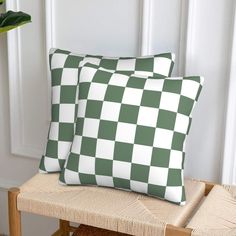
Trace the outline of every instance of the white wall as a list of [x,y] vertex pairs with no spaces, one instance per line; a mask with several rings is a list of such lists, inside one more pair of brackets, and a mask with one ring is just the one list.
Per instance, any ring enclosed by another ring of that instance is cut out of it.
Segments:
[[[130,1],[102,0],[98,1],[86,0],[56,0],[52,6],[53,14],[52,26],[47,20],[47,27],[48,33],[46,38],[45,15],[45,1],[37,0],[20,1],[20,9],[29,12],[32,16],[33,23],[23,26],[20,31],[21,37],[17,38],[16,31],[12,31],[9,37],[12,43],[9,56],[7,51],[7,39],[5,34],[0,34],[0,232],[7,233],[6,192],[2,191],[3,187],[21,184],[37,172],[40,155],[43,151],[47,133],[48,121],[48,86],[46,64],[46,48],[52,45],[84,53],[89,53],[111,55],[139,55],[142,47],[142,1],[134,0]],[[203,75],[205,79],[204,89],[194,112],[192,128],[187,145],[186,166],[186,175],[194,178],[203,179],[219,182],[221,177],[222,161],[224,141],[225,114],[228,86],[230,65],[234,7],[235,0],[152,0],[152,11],[145,16],[152,16],[149,31],[149,53],[172,51],[176,53],[176,63],[174,75]],[[31,232],[34,227],[39,231],[38,235],[49,235],[56,226],[56,222],[42,217],[33,217],[26,214],[23,221],[24,236],[36,235]],[[19,61],[13,62],[17,58],[16,51],[11,49],[19,41]],[[8,64],[7,60],[8,56],[10,60],[9,67],[17,72],[9,77],[7,72]],[[19,65],[22,74],[21,78],[14,65]],[[47,12],[50,13],[49,4],[52,0],[47,0]],[[14,6],[15,0],[8,0],[8,2]],[[11,143],[12,150],[16,155],[11,154]]]

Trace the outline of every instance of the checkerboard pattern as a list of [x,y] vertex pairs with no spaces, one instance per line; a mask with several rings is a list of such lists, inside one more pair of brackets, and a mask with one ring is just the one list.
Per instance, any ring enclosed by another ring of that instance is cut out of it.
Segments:
[[185,196],[183,176],[184,148],[185,138],[189,131],[192,111],[202,88],[203,78],[199,77],[169,78],[157,80],[149,77],[133,75],[129,76],[110,72],[91,64],[86,64],[81,70],[80,77],[78,111],[76,126],[76,131],[70,153],[60,177],[60,183],[72,185],[96,185],[126,189],[158,197],[181,205],[185,204]]
[[79,55],[66,51],[58,49],[51,49],[49,59],[50,57],[50,64],[52,80],[52,118],[48,135],[48,140],[45,153],[42,157],[40,164],[40,172],[44,173],[47,172],[58,172],[63,168],[65,160],[66,159],[70,149],[74,134],[76,117],[77,115],[77,95],[78,91],[77,87],[79,66],[88,62],[95,64],[114,71],[120,71],[120,73],[129,75],[130,74],[135,73],[153,76],[160,78],[170,75],[174,62],[174,54],[169,53],[152,56],[136,58],[110,58],[99,56],[83,55]]

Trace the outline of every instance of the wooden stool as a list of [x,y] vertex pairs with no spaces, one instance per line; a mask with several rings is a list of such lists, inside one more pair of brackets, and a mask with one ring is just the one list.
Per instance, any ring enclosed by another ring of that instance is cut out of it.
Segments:
[[[229,186],[222,186],[195,180],[187,180],[185,184],[186,188],[187,202],[186,206],[179,206],[163,201],[135,193],[107,188],[83,186],[78,187],[68,186],[63,186],[58,184],[58,174],[38,174],[20,187],[9,190],[9,218],[10,236],[21,236],[21,219],[20,215],[21,211],[42,215],[59,219],[59,228],[52,236],[68,236],[72,233],[81,236],[97,236],[101,235],[118,236],[124,236],[141,234],[149,236],[155,235],[176,236],[189,236],[197,230],[205,230],[211,222],[211,230],[218,219],[218,228],[221,227],[223,233],[227,232],[227,235],[236,235],[236,229],[231,225],[226,229],[224,228],[225,222],[235,224],[236,214],[236,191],[235,187]],[[192,216],[197,208],[204,195],[207,196],[203,203],[192,218]],[[71,226],[69,222],[74,222],[82,224],[79,228]],[[196,235],[210,235],[203,231]],[[191,218],[193,219],[187,224]]]

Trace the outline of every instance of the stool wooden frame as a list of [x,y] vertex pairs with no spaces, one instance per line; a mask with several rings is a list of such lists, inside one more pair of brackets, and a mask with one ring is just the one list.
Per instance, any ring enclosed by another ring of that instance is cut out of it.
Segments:
[[[17,197],[20,192],[20,188],[10,188],[8,192],[8,200],[9,222],[9,228],[10,236],[22,236],[21,223],[21,213],[17,208]],[[173,225],[167,223],[165,232],[165,236],[191,236],[192,229],[189,228],[177,227]],[[69,236],[71,232],[80,231],[77,228],[70,225],[70,222],[65,219],[59,219],[59,229],[51,236]],[[209,182],[201,181],[205,183],[205,195],[206,197],[214,186],[214,184]],[[85,227],[87,226],[82,226]]]

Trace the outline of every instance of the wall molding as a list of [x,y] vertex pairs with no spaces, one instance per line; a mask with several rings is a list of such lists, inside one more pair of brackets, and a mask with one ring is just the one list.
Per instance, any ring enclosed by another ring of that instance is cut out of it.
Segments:
[[143,56],[151,54],[151,48],[152,42],[151,38],[152,32],[152,22],[153,18],[152,7],[153,4],[152,0],[144,0],[142,1],[142,5],[141,20],[142,18],[141,27],[141,39],[140,52],[141,56]]
[[[185,74],[186,70],[189,66],[187,63],[188,59],[192,56],[193,52],[194,36],[193,26],[195,23],[195,14],[194,14],[196,6],[196,1],[194,0],[184,1],[186,0],[181,0],[181,13],[179,32],[180,30],[179,45],[179,50],[178,61],[179,61],[178,65],[177,74]],[[141,30],[140,36],[141,34],[140,47],[140,55],[143,56],[152,54],[152,36],[153,22],[154,18],[152,8],[153,10],[153,0],[142,0],[141,9]]]
[[[48,54],[50,49],[54,47],[55,47],[55,23],[54,24],[55,16],[54,12],[55,6],[54,8],[55,4],[54,0],[47,0],[45,3],[45,12],[46,18],[45,22],[46,34],[46,64],[47,72],[48,92],[47,94],[48,98],[48,104],[52,104],[51,103],[51,75],[49,65],[49,59]],[[51,119],[51,107],[52,106],[48,105],[47,110],[48,116],[48,120],[50,123]]]
[[185,74],[186,60],[186,50],[187,36],[188,30],[187,32],[188,21],[189,3],[188,1],[182,0],[181,1],[180,19],[179,32],[180,32],[179,39],[178,65],[177,72],[178,75],[183,75]]
[[192,69],[194,66],[193,60],[195,52],[195,48],[194,44],[195,40],[195,25],[197,20],[196,17],[196,10],[197,0],[189,0],[187,4],[189,5],[183,5],[183,7],[187,7],[187,13],[186,32],[185,51],[185,55],[181,55],[184,56],[184,61],[182,64],[182,66],[183,72],[186,76],[190,74]]
[[55,41],[54,20],[55,19],[54,10],[55,3],[54,0],[50,0],[45,2],[46,21],[46,45],[47,55],[50,49],[50,48],[55,47]]
[[[21,67],[22,63],[21,56],[21,29],[18,28],[7,33],[8,49],[8,65],[9,85],[10,107],[10,117],[11,139],[11,153],[14,154],[28,157],[37,158],[41,157],[42,151],[26,144],[24,138],[25,137],[24,132],[24,113],[23,115],[24,108],[24,104],[22,100],[23,89],[22,88],[22,72]],[[20,6],[19,0],[7,0],[6,3],[6,8],[14,10],[19,12]]]
[[225,139],[224,146],[223,162],[222,175],[222,183],[227,184],[236,184],[236,92],[235,94],[236,86],[236,5],[235,3],[234,13],[234,17],[232,39],[232,51],[231,58],[230,73],[229,82],[228,97],[226,117]]

